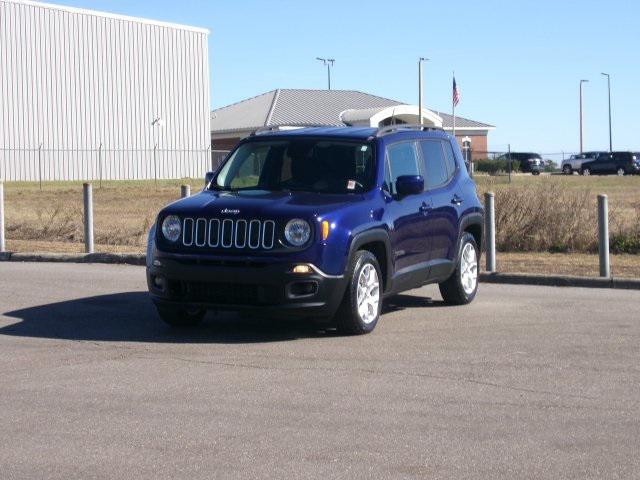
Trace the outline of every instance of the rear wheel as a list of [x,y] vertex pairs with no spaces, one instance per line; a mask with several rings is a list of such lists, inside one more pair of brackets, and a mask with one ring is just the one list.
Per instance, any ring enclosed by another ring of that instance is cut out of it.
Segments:
[[572,167],[569,165],[565,165],[563,168],[563,173],[566,175],[570,175],[574,172],[572,172]]
[[335,318],[338,330],[343,333],[352,335],[369,333],[374,330],[380,316],[382,301],[382,277],[380,268],[376,258],[370,251],[358,251],[353,259],[349,277],[349,283],[343,299]]
[[624,168],[620,167],[619,169],[618,167],[617,174],[619,176],[623,176],[625,175],[625,171]]
[[583,168],[581,172],[583,176],[590,176],[591,174],[591,170],[588,168]]
[[445,303],[453,305],[461,305],[470,303],[476,296],[478,285],[479,259],[479,250],[474,237],[470,233],[465,233],[460,241],[457,264],[454,272],[446,281],[439,284],[440,291]]
[[185,327],[194,326],[200,323],[205,316],[206,310],[196,307],[192,308],[180,307],[158,306],[156,308],[161,319],[168,324],[175,327]]

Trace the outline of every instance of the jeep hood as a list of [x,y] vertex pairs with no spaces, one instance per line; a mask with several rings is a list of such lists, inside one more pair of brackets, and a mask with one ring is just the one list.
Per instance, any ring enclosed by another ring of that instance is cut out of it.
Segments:
[[163,214],[175,214],[185,216],[195,216],[210,217],[227,216],[268,218],[297,216],[308,217],[320,215],[350,206],[353,206],[365,201],[365,194],[324,194],[301,192],[272,192],[260,190],[246,190],[233,192],[203,191],[193,196],[176,201],[163,209]]

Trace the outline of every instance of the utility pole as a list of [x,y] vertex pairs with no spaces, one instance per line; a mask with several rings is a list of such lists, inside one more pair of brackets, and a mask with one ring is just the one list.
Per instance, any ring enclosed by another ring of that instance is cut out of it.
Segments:
[[419,124],[423,126],[423,114],[422,116],[423,110],[423,86],[422,67],[422,63],[428,61],[429,59],[424,57],[420,57],[418,63],[418,104]]
[[333,67],[335,60],[336,59],[326,58],[316,57],[317,61],[322,61],[325,66],[327,67],[327,72],[328,90],[331,90],[331,67]]
[[584,119],[582,107],[582,83],[586,83],[590,80],[580,80],[580,152],[581,154],[584,147],[584,126],[583,128]]
[[607,77],[608,93],[608,105],[609,127],[609,151],[611,154],[612,150],[612,137],[611,114],[611,96],[610,79],[610,75],[607,73],[601,73],[602,75]]

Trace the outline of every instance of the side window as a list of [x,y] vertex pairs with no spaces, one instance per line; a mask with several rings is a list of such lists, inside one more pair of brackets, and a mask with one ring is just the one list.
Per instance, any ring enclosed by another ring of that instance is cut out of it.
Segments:
[[455,174],[457,169],[457,163],[454,151],[452,147],[450,142],[444,141],[446,142],[442,142],[445,152],[445,159],[447,167],[448,173],[448,179],[452,178]]
[[445,160],[441,141],[437,140],[425,140],[420,142],[423,157],[425,166],[425,183],[428,188],[434,188],[444,184],[448,181],[449,177]]
[[404,175],[421,175],[422,172],[419,166],[417,154],[414,142],[403,142],[390,145],[387,149],[387,171],[385,175],[385,182],[388,186],[388,189],[391,194],[397,194],[395,184],[398,177]]

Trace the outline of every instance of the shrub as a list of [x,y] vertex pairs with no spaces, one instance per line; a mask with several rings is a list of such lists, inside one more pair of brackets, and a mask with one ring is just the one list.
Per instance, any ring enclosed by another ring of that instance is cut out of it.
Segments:
[[612,253],[617,254],[623,253],[630,254],[640,254],[640,234],[636,232],[629,234],[620,233],[612,235],[610,242],[610,248]]
[[610,227],[612,232],[610,236],[610,249],[612,253],[640,254],[640,204],[635,206],[635,218],[630,222],[621,216],[613,215],[610,223]]
[[[522,251],[544,251],[556,253],[567,253],[571,252],[594,253],[598,252],[598,234],[597,201],[596,196],[588,189],[567,189],[563,184],[529,184],[500,188],[490,182],[482,190],[493,190],[495,194],[496,224],[496,246],[499,251],[509,252]],[[610,223],[610,247],[612,253],[623,253],[640,254],[640,204],[635,209],[635,218],[626,211],[610,205],[609,217]]]
[[545,172],[552,173],[557,172],[559,171],[559,167],[557,163],[555,161],[551,160],[546,160],[545,163],[543,171]]
[[[487,173],[491,175],[495,175],[499,173],[507,173],[509,169],[508,165],[508,161],[505,159],[480,159],[474,161],[474,170],[477,172],[482,172]],[[512,159],[512,172],[516,172],[520,170],[520,165],[518,161]]]

